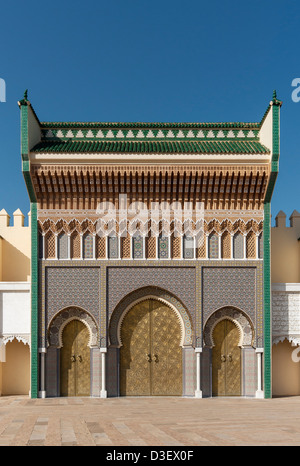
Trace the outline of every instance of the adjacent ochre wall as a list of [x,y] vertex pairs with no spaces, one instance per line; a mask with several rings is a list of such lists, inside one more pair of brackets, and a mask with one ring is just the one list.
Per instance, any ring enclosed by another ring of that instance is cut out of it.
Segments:
[[1,393],[3,396],[8,395],[28,395],[30,390],[30,353],[29,346],[14,339],[13,341],[6,344],[5,353],[5,362],[0,363],[2,371],[2,386]]
[[300,238],[300,214],[295,210],[290,217],[290,226],[286,226],[286,215],[281,210],[276,217],[276,226],[271,229],[271,271],[272,283],[300,283],[300,241],[297,240]]
[[[30,280],[30,267],[31,245],[31,241],[30,226],[24,226],[24,216],[20,210],[15,211],[13,215],[13,225],[10,225],[10,218],[6,211],[3,208],[0,212],[0,234],[1,238],[0,255],[0,281],[8,282],[9,281],[26,281]],[[30,215],[29,217],[29,224],[30,222]]]
[[[297,359],[300,353],[300,348],[293,346],[286,339],[283,342],[273,345],[272,354],[272,390],[273,396],[285,396],[300,395],[300,363]],[[297,354],[292,357],[295,350]]]
[[3,241],[4,241],[2,237],[0,235],[0,281],[2,281],[2,260],[3,262],[2,255],[2,247]]
[[[295,209],[289,219],[289,226],[287,226],[286,215],[282,210],[276,215],[276,226],[271,228],[271,257],[272,301],[273,321],[272,330],[274,343],[272,350],[272,390],[273,396],[285,396],[300,395],[300,362],[296,359],[300,355],[300,347],[293,346],[289,341],[295,337],[299,338],[300,319],[299,296],[300,270],[300,215]],[[292,358],[294,350],[296,350],[296,358]],[[276,341],[285,339],[276,344]]]

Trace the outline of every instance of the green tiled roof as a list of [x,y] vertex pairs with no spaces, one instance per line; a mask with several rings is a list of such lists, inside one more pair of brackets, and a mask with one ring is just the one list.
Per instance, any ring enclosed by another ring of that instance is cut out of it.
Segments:
[[39,142],[30,152],[47,152],[51,153],[55,152],[72,153],[78,152],[83,153],[164,153],[187,153],[210,154],[269,154],[270,150],[255,140],[239,140],[231,141],[218,140],[214,141],[208,140],[203,141],[199,140],[173,141],[149,141],[126,141],[122,140],[118,141],[113,141],[97,140],[97,141],[56,140],[51,140]]

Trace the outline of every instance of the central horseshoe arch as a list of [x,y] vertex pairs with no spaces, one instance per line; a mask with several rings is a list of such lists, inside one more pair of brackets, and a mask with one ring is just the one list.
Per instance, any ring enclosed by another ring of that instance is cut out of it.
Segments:
[[122,344],[120,333],[121,324],[126,314],[135,304],[148,299],[156,299],[172,309],[178,317],[182,330],[182,346],[187,347],[192,346],[193,338],[193,326],[191,317],[187,309],[181,301],[175,296],[167,291],[157,287],[148,286],[139,289],[131,293],[123,298],[116,307],[113,312],[110,319],[108,335],[109,337],[109,345],[115,347],[120,348]]

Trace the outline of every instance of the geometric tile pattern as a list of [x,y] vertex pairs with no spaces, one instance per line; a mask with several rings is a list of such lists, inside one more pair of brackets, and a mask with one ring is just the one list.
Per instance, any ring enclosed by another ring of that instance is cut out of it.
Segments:
[[118,259],[119,255],[119,253],[118,248],[119,250],[118,243],[119,245],[118,237],[116,236],[108,236],[108,257],[112,259]]
[[183,394],[186,396],[194,396],[195,392],[195,356],[195,352],[193,348],[191,347],[185,347],[187,348],[183,348],[183,356],[184,372],[183,370],[184,377],[184,381],[183,379],[184,385]]
[[222,234],[221,241],[221,250],[222,248],[221,254],[222,258],[229,259],[231,258],[231,236],[229,232],[227,231],[226,231]]
[[184,259],[193,259],[194,257],[194,238],[190,236],[186,236],[186,234],[183,238],[183,255]]
[[[122,310],[127,301],[143,298],[148,287],[152,295],[167,301],[179,311],[185,330],[185,334],[191,346],[202,346],[202,329],[208,318],[215,310],[226,307],[241,309],[253,323],[254,346],[263,346],[263,261],[249,261],[245,266],[245,261],[231,260],[225,261],[191,260],[187,263],[183,260],[173,261],[167,259],[163,261],[153,261],[139,260],[133,264],[131,260],[117,260],[113,263],[109,260],[70,261],[40,260],[39,297],[39,346],[45,346],[48,325],[52,317],[61,310],[76,306],[87,311],[93,317],[98,328],[98,341],[100,346],[107,347],[108,337],[116,322],[117,313],[113,310]],[[193,392],[195,372],[195,355],[193,349],[191,354],[187,353],[184,359],[184,382],[187,392]],[[115,392],[119,369],[115,368],[113,378],[108,381],[111,393]],[[203,381],[206,373],[202,373]],[[115,319],[110,322],[110,317]],[[114,356],[113,361],[117,364]]]
[[263,258],[263,234],[261,233],[258,238],[258,258]]
[[246,238],[246,257],[249,258],[255,259],[256,257],[256,237],[254,233],[253,232],[249,232]]
[[110,317],[117,304],[127,295],[133,291],[147,286],[158,287],[162,289],[167,290],[175,295],[187,307],[194,320],[196,303],[195,302],[195,267],[149,267],[107,267],[107,274],[108,300],[108,316]]
[[70,237],[70,251],[71,257],[72,259],[77,258],[75,259],[80,259],[81,255],[81,238],[79,233],[75,231],[72,234]]
[[159,236],[158,239],[158,258],[168,258],[169,254],[169,238],[166,236]]
[[45,258],[55,258],[55,239],[54,234],[50,231],[45,235],[44,239],[45,243]]
[[143,237],[141,236],[134,236],[132,239],[132,243],[133,253],[132,257],[135,259],[142,259],[143,257]]
[[51,346],[62,347],[62,331],[67,321],[76,318],[83,322],[85,322],[89,330],[89,346],[96,346],[98,342],[97,336],[98,332],[98,328],[95,322],[89,314],[83,310],[82,310],[73,306],[65,309],[56,316],[51,323],[48,336],[49,338],[49,343]]
[[85,139],[89,140],[98,139],[116,139],[116,140],[124,138],[132,140],[133,139],[139,140],[144,139],[183,139],[208,139],[212,140],[217,139],[235,139],[239,140],[243,138],[254,139],[258,137],[258,130],[256,129],[249,130],[235,129],[225,130],[223,127],[222,130],[210,129],[166,129],[149,129],[145,130],[141,129],[117,129],[115,130],[111,128],[105,129],[76,129],[61,129],[42,130],[43,137],[47,139],[56,138],[64,139],[75,138],[80,140]]
[[93,257],[93,238],[91,234],[85,234],[83,237],[83,258],[86,259],[92,259]]
[[257,388],[257,378],[256,361],[256,357],[255,349],[247,347],[242,349],[242,353],[243,381],[243,396],[254,396]]
[[216,323],[225,318],[227,318],[236,323],[240,333],[240,341],[241,345],[246,346],[251,346],[253,343],[253,338],[254,334],[253,327],[253,323],[250,321],[248,316],[239,310],[232,307],[225,307],[220,309],[211,315],[209,319],[207,320],[204,331],[204,337],[205,345],[210,347],[214,345],[213,336],[213,331]]
[[45,279],[46,283],[46,312],[48,321],[59,311],[64,308],[72,306],[78,306],[93,315],[98,323],[99,317],[100,287],[100,269],[93,267],[47,267]]
[[219,255],[219,238],[217,234],[213,233],[209,235],[208,240],[208,257],[211,259],[218,259]]
[[58,249],[58,258],[61,259],[67,259],[68,257],[68,239],[66,234],[64,233],[63,233],[59,235],[57,239]]
[[[105,347],[106,343],[107,320],[116,306],[126,294],[145,286],[154,286],[169,291],[179,298],[186,307],[195,326],[195,344],[201,347],[202,326],[209,313],[221,307],[230,305],[235,306],[245,311],[256,325],[256,343],[262,347],[263,339],[263,263],[259,261],[249,261],[245,267],[245,261],[227,261],[224,268],[224,261],[190,260],[188,267],[185,261],[153,261],[150,266],[148,261],[139,261],[132,267],[132,261],[118,260],[113,266],[109,260],[93,261],[89,262],[81,261],[76,264],[72,261],[49,261],[40,261],[39,296],[40,319],[39,319],[41,346],[43,345],[48,319],[47,314],[51,315],[62,308],[61,302],[66,306],[77,305],[84,308],[88,302],[93,302],[85,309],[94,315],[101,313],[100,323],[101,327],[100,335]],[[78,289],[72,294],[74,287],[72,280],[73,272],[63,273],[66,267],[70,269],[79,269],[86,270],[80,276]],[[48,268],[61,269],[61,282],[56,274],[54,285],[49,282],[49,278],[53,272],[47,272]],[[98,275],[98,280],[89,278],[89,269],[94,269],[93,274]],[[90,284],[96,281],[100,289],[97,293],[97,300],[93,296],[98,288]],[[81,290],[91,288],[91,293],[86,295]],[[63,299],[58,297],[57,290]],[[94,272],[99,269],[101,264],[101,271]]]
[[241,259],[244,258],[244,238],[240,233],[236,233],[233,237],[233,258],[237,259]]
[[243,311],[250,317],[255,327],[256,315],[256,268],[252,267],[203,267],[202,272],[202,282],[203,286],[202,291],[203,318],[205,322],[209,316],[219,309],[230,306],[234,307]]

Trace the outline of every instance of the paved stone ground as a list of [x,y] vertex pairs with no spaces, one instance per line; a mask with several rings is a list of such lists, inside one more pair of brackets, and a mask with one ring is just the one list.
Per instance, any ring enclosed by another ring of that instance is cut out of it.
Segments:
[[191,399],[187,398],[113,398],[109,399],[87,398],[53,398],[32,400],[25,396],[2,396],[0,400],[0,446],[136,446],[160,446],[165,447],[198,446],[295,445],[300,445],[300,397],[290,397],[267,400],[236,398]]

